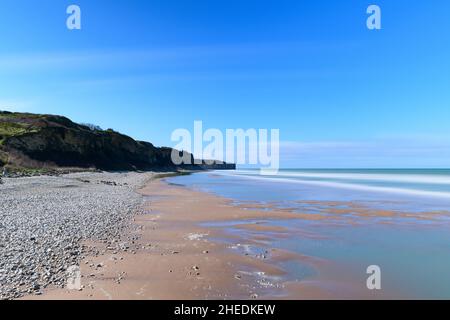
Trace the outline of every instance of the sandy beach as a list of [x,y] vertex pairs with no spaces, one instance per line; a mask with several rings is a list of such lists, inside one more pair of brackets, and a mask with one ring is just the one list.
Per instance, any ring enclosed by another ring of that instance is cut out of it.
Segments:
[[[29,299],[245,299],[258,298],[266,288],[258,283],[257,272],[263,272],[269,277],[281,275],[284,271],[261,259],[234,253],[223,243],[207,240],[216,237],[233,237],[219,231],[201,227],[199,223],[213,220],[242,219],[269,216],[268,212],[250,211],[229,205],[227,200],[168,184],[160,180],[155,180],[139,191],[146,199],[144,206],[145,213],[137,216],[133,219],[136,229],[127,231],[132,233],[137,237],[126,252],[115,253],[107,250],[103,243],[89,243],[88,245],[106,253],[86,258],[81,264],[83,290],[47,289],[43,295],[26,297]],[[272,253],[274,259],[304,259],[281,251]],[[256,270],[247,275],[243,270]],[[292,217],[285,212],[284,216]]]
[[[332,262],[268,246],[261,252],[253,253],[244,249],[252,244],[262,245],[266,237],[288,237],[286,228],[267,225],[263,222],[275,217],[279,219],[298,219],[303,217],[285,210],[266,210],[245,206],[233,205],[230,200],[167,183],[163,180],[153,180],[137,192],[144,196],[144,213],[133,217],[133,227],[126,231],[126,239],[134,239],[126,244],[125,249],[118,251],[104,243],[84,243],[95,255],[88,256],[80,263],[82,287],[78,290],[47,288],[42,295],[30,295],[24,299],[89,299],[102,300],[131,299],[136,300],[159,299],[310,299],[374,298],[351,284],[351,279],[328,279],[327,284],[313,280],[301,282],[293,281],[280,265],[285,262],[306,264],[318,270],[323,269],[322,277],[327,277],[326,272],[327,267]],[[206,228],[203,223],[222,222],[241,220],[242,224],[235,227],[252,231],[255,237],[244,239],[238,235],[226,233],[222,228]],[[257,219],[259,223],[245,223]],[[339,290],[345,287],[345,293]]]
[[[39,291],[33,291],[20,298],[27,300],[147,300],[298,299],[388,299],[409,296],[404,291],[371,291],[366,288],[365,264],[346,263],[353,260],[346,252],[357,248],[353,239],[347,244],[333,233],[340,229],[354,232],[363,226],[396,228],[395,223],[420,226],[423,220],[430,226],[448,213],[416,214],[400,211],[371,209],[358,202],[297,201],[300,211],[288,206],[282,207],[270,202],[239,201],[172,182],[174,178],[148,173],[135,174],[104,174],[48,178],[44,181],[47,187],[51,182],[66,192],[72,184],[71,195],[88,193],[87,198],[94,197],[96,202],[75,217],[90,219],[91,223],[79,222],[81,231],[92,230],[81,240],[75,256],[63,246],[62,257],[69,256],[63,271],[59,271],[56,284],[40,285]],[[69,276],[65,272],[69,264],[80,269],[80,286],[69,289],[65,282]],[[341,250],[339,258],[326,258],[321,250],[329,246]],[[213,184],[220,180],[212,172],[186,179],[201,179]],[[299,245],[312,244],[312,254],[299,249],[291,250],[284,240]],[[14,190],[15,184],[41,181],[27,179],[5,184]],[[61,202],[58,212],[70,211]],[[44,252],[52,241],[42,243]],[[126,204],[127,213],[123,213],[120,203]],[[67,207],[79,207],[76,200]],[[110,211],[99,210],[107,204]],[[121,228],[114,225],[115,221],[121,221]],[[36,270],[41,270],[44,266],[38,265]],[[132,197],[134,206],[128,202]],[[111,181],[105,183],[105,176]],[[29,247],[35,252],[37,247]],[[39,276],[43,271],[35,271]],[[57,199],[65,198],[58,194]],[[358,239],[367,238],[366,234]]]

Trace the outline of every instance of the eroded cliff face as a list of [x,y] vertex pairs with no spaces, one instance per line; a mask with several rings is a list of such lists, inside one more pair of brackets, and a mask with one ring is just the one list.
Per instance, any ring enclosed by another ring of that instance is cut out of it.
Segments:
[[170,164],[161,162],[162,157],[158,149],[150,144],[142,144],[120,134],[109,132],[91,132],[62,127],[48,127],[33,133],[29,133],[7,139],[5,145],[8,150],[17,150],[34,160],[45,162],[51,162],[59,166],[86,167],[93,167],[106,170],[133,170],[138,169],[143,170],[148,169],[154,166],[164,166]]
[[[27,162],[31,166],[38,166],[43,163],[61,167],[94,168],[104,170],[146,170],[182,168],[189,169],[206,169],[210,166],[195,166],[189,165],[175,166],[171,160],[172,148],[158,148],[147,142],[138,141],[112,130],[99,130],[75,123],[64,117],[43,115],[8,113],[2,112],[0,116],[0,161],[14,165],[14,162]],[[234,168],[234,166],[224,165],[215,165],[214,168]]]

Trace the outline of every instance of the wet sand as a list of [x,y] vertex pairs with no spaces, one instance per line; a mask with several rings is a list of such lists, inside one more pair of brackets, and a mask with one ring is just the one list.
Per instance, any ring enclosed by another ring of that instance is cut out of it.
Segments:
[[[47,288],[41,296],[29,296],[24,299],[82,299],[105,300],[128,299],[137,300],[160,299],[329,299],[352,298],[375,298],[367,292],[363,291],[350,279],[338,279],[326,270],[333,270],[332,262],[264,245],[270,237],[287,237],[289,232],[285,228],[266,225],[264,221],[271,220],[317,218],[310,215],[303,215],[285,210],[254,208],[233,205],[230,200],[167,183],[162,180],[154,180],[138,191],[145,197],[145,214],[134,217],[134,227],[127,232],[136,236],[125,251],[111,251],[102,243],[86,243],[86,247],[97,249],[99,253],[85,259],[80,265],[82,286],[80,290],[57,289]],[[279,263],[287,261],[309,266],[318,271],[320,277],[301,282],[291,279]],[[253,232],[252,238],[243,238],[238,234],[227,233],[223,227],[205,227],[207,223],[224,223],[237,220],[241,222],[237,228]],[[245,249],[252,243],[263,249],[256,253]],[[345,294],[338,288],[345,289]]]

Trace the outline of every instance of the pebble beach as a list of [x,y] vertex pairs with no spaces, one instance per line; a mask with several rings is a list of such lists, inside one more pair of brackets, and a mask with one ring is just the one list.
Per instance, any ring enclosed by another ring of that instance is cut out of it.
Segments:
[[125,247],[126,239],[121,242],[121,231],[129,225],[132,216],[138,213],[143,200],[135,190],[153,177],[153,173],[78,173],[59,176],[46,176],[6,179],[0,185],[0,299],[10,299],[19,298],[25,295],[40,295],[48,286],[57,287],[65,287],[68,268],[78,265],[87,253],[89,249],[82,244],[84,240],[91,239],[109,242],[119,250]]

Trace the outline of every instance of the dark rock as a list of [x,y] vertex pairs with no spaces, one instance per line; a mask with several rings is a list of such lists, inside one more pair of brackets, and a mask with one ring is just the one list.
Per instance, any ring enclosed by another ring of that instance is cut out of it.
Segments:
[[[159,148],[148,142],[138,141],[112,130],[93,130],[86,126],[75,123],[67,118],[60,116],[19,113],[10,113],[0,112],[0,126],[8,128],[0,132],[12,132],[0,136],[0,159],[9,159],[9,165],[43,168],[43,164],[59,167],[93,168],[103,170],[124,170],[133,171],[137,170],[186,169],[198,170],[209,169],[235,169],[235,165],[221,164],[186,165],[176,166],[172,163],[171,156],[174,149],[165,147]],[[191,154],[192,164],[194,159]]]

